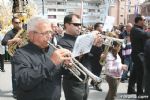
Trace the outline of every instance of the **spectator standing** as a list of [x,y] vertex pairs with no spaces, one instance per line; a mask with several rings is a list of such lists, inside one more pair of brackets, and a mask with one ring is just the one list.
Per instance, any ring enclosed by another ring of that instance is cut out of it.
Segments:
[[[0,43],[0,68],[1,72],[5,72],[4,65],[4,58],[5,50],[5,46],[2,46]],[[0,35],[0,42],[1,42],[4,36],[1,32]]]
[[[137,89],[137,94],[136,92],[137,97],[143,94],[143,81],[144,67],[142,61],[140,59],[139,54],[144,52],[144,45],[147,39],[150,38],[150,33],[144,31],[144,29],[143,29],[145,25],[145,17],[141,15],[137,15],[135,18],[135,24],[131,30],[130,35],[131,40],[132,52],[131,54],[133,63],[133,69],[131,73],[132,74],[135,74],[136,75]],[[131,89],[129,85],[128,88],[129,89]],[[133,75],[129,75],[131,76]]]

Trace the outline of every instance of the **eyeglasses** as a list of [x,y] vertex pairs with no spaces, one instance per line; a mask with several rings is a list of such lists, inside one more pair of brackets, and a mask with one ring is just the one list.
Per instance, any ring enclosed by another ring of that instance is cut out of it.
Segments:
[[81,24],[79,23],[69,23],[72,24],[75,26],[81,26]]
[[47,35],[45,36],[52,34],[52,31],[48,31],[41,33],[34,31],[34,33],[36,33],[40,34],[44,36]]

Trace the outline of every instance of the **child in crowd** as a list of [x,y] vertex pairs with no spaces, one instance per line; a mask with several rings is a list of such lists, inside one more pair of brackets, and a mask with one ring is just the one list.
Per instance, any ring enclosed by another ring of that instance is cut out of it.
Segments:
[[113,41],[112,45],[113,46],[109,48],[109,52],[107,53],[106,60],[105,69],[106,67],[106,81],[108,82],[109,88],[107,95],[105,99],[106,100],[115,100],[116,95],[118,86],[120,82],[121,76],[124,70],[127,70],[127,65],[125,65],[121,63],[121,59],[118,53],[119,52],[121,47],[121,43],[120,43],[117,41]]

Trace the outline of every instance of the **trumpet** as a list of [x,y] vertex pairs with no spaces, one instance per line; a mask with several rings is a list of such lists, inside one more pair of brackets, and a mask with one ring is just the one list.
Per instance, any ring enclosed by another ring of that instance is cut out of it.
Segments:
[[123,46],[125,44],[126,40],[124,39],[120,39],[108,36],[104,35],[101,35],[101,36],[104,40],[103,44],[105,45],[112,46],[112,42],[115,41],[120,42]]
[[[95,75],[84,66],[77,60],[74,58],[72,58],[71,66],[69,67],[65,66],[67,65],[62,66],[66,68],[64,69],[67,69],[78,79],[82,82],[84,83],[88,81],[89,77],[90,78],[96,83],[94,84],[98,84],[102,82],[102,79],[99,77]],[[53,43],[48,42],[49,46],[52,46],[54,49],[63,48],[59,45],[57,45],[57,47],[52,44]]]

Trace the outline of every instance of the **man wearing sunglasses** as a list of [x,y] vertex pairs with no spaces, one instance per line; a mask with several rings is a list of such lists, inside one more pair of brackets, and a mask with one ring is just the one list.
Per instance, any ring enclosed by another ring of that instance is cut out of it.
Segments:
[[[63,83],[63,88],[66,100],[87,100],[89,91],[88,84],[88,82],[82,83],[84,82],[79,81],[70,71],[66,70],[64,70]],[[62,46],[62,47],[67,49],[71,51],[73,50],[74,44],[76,40],[78,35],[80,35],[81,27],[81,20],[79,15],[74,14],[70,14],[70,15],[65,16],[64,21],[64,27],[66,32],[65,32],[63,37],[59,40],[58,44]],[[89,55],[82,55],[82,57],[78,57],[77,59],[85,66],[85,65],[89,65],[88,64],[87,56]],[[85,67],[89,67],[91,66],[87,66]]]
[[[6,46],[11,45],[15,43],[20,44],[22,41],[22,39],[18,37],[14,38],[17,33],[22,29],[22,25],[21,20],[17,17],[13,17],[12,20],[13,29],[7,32],[2,41],[2,45]],[[16,81],[15,77],[14,72],[14,67],[12,62],[11,60],[12,72],[12,89],[13,97],[16,98],[16,82],[15,79]]]

